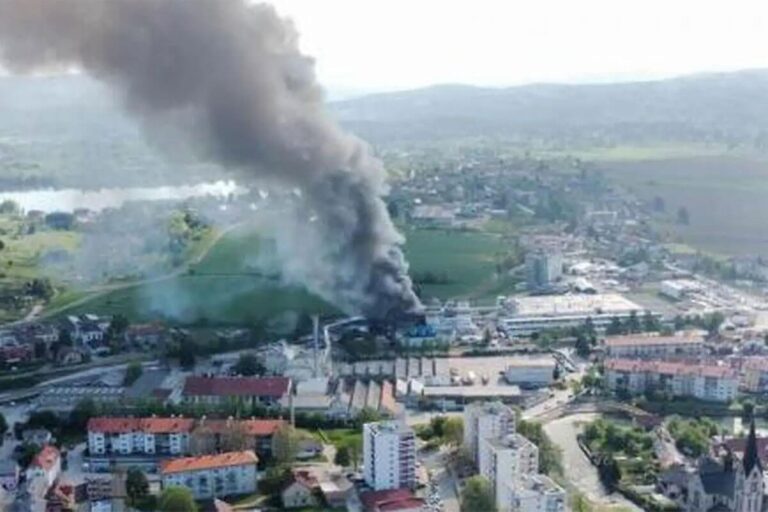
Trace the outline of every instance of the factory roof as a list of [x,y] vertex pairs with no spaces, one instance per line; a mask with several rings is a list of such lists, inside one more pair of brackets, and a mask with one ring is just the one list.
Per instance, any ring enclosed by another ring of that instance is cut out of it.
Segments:
[[590,315],[624,313],[629,313],[633,311],[643,311],[642,307],[619,294],[608,294],[558,295],[550,296],[512,297],[507,302],[515,316],[547,316]]
[[183,394],[189,396],[255,396],[280,398],[289,392],[290,385],[290,379],[286,377],[207,377],[193,376],[187,378],[183,390]]
[[490,399],[493,398],[516,397],[521,395],[520,387],[512,385],[499,386],[491,385],[476,385],[472,386],[443,386],[425,387],[422,394],[426,397],[457,396],[471,398],[481,398],[486,397]]
[[247,465],[254,465],[258,462],[258,458],[253,451],[248,450],[247,451],[220,453],[222,454],[180,458],[163,461],[160,466],[161,474],[165,475],[179,473],[224,467]]

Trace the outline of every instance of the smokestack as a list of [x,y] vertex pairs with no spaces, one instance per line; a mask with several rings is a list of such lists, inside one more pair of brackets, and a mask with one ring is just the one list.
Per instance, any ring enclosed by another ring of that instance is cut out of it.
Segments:
[[313,377],[318,378],[318,363],[319,341],[319,318],[316,314],[312,316],[313,326]]
[[275,231],[284,275],[331,302],[348,314],[361,314],[369,318],[384,318],[390,313],[420,309],[401,249],[403,238],[390,219],[383,198],[387,192],[384,167],[361,140],[341,131],[325,110],[322,91],[315,79],[314,62],[298,50],[298,35],[291,23],[279,17],[271,6],[234,0],[4,0],[0,2],[0,65],[13,72],[76,67],[112,87],[122,97],[128,110],[140,120],[150,138],[163,135],[194,149],[202,162],[213,162],[234,172],[241,183],[271,182],[296,191],[296,201],[274,215],[280,224]]

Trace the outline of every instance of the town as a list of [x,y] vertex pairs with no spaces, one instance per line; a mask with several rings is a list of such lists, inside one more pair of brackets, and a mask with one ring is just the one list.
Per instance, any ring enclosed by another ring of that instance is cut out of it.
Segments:
[[[395,183],[392,203],[406,229],[449,235],[519,224],[518,230],[501,232],[509,249],[492,271],[503,295],[440,300],[430,287],[450,286],[452,275],[414,275],[427,301],[423,314],[386,325],[324,312],[299,318],[291,334],[280,336],[247,325],[222,327],[176,323],[165,318],[138,324],[122,314],[68,313],[13,322],[0,329],[4,423],[3,503],[11,510],[76,510],[84,502],[93,510],[163,509],[163,501],[189,499],[213,510],[285,509],[542,511],[581,510],[604,506],[650,510],[708,510],[720,503],[732,510],[761,510],[763,499],[764,438],[758,420],[765,411],[760,398],[768,389],[768,364],[761,261],[720,263],[715,274],[703,254],[679,253],[652,226],[657,210],[574,161],[546,163],[563,170],[530,180],[532,160],[503,161],[472,156],[452,173],[450,165],[434,176],[422,171]],[[471,189],[462,171],[471,166]],[[559,195],[569,205],[551,206]]]
[[754,2],[736,7],[706,3],[524,2],[311,2],[304,0],[0,0],[0,512],[765,512],[768,506],[768,232],[765,195],[768,160],[768,59],[763,52],[768,10]]

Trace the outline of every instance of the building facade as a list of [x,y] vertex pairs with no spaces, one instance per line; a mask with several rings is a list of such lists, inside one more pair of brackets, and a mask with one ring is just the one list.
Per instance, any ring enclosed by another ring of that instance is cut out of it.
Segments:
[[464,409],[463,417],[464,421],[464,441],[463,446],[471,456],[475,464],[479,464],[479,450],[480,440],[485,439],[501,438],[516,433],[516,418],[513,410],[500,402],[478,402],[467,405]]
[[[566,498],[566,494],[564,490],[547,476],[542,474],[538,474],[529,476],[523,479],[515,486],[510,489],[510,493],[511,501],[509,507],[510,512],[561,512],[565,510]],[[500,512],[505,509],[502,505]]]
[[701,354],[704,348],[704,338],[700,333],[693,332],[680,335],[667,336],[649,335],[614,336],[606,338],[604,344],[607,357],[622,358],[661,358],[677,356],[695,356]]
[[258,459],[255,453],[251,451],[227,452],[222,454],[172,459],[162,462],[160,469],[161,479],[163,488],[175,486],[182,486],[189,489],[196,500],[205,499],[221,496],[228,496],[253,493],[257,488],[257,467]]
[[497,504],[503,507],[505,503],[510,508],[513,501],[512,494],[513,489],[520,487],[524,478],[538,473],[539,466],[538,464],[539,450],[532,442],[519,434],[513,434],[503,437],[479,439],[479,449],[478,472],[489,481],[493,490]]
[[677,362],[618,359],[607,359],[604,364],[606,376],[606,386],[611,391],[633,395],[654,391],[677,397],[691,397],[706,401],[729,402],[735,399],[739,384],[739,377],[737,372],[729,367],[711,364],[689,364]]
[[375,490],[383,490],[405,488],[413,488],[416,483],[415,467],[416,461],[415,437],[412,429],[401,423],[393,421],[368,423],[363,426],[363,472],[366,483]]

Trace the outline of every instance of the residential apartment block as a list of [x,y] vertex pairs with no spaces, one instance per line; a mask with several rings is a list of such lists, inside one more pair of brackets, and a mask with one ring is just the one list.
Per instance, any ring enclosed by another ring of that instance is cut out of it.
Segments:
[[173,459],[165,461],[161,464],[160,471],[163,488],[174,486],[188,487],[197,500],[221,496],[228,496],[252,493],[256,491],[257,485],[257,468],[258,458],[253,451],[241,451],[210,455]]
[[618,359],[607,359],[604,364],[606,376],[606,384],[609,390],[637,395],[652,390],[668,393],[677,397],[691,397],[707,401],[728,402],[736,398],[739,382],[738,373],[730,367],[714,364],[689,364],[677,362]]
[[141,454],[154,455],[181,455],[187,453],[189,449],[189,435],[194,425],[194,420],[190,418],[119,418],[100,417],[90,419],[87,426],[88,432],[88,446],[90,455],[104,455],[108,454],[121,455]]
[[367,423],[363,425],[363,472],[366,483],[375,490],[381,490],[405,488],[414,488],[416,481],[415,471],[416,457],[415,438],[413,430],[404,424],[394,421]]
[[666,336],[654,335],[638,335],[616,336],[606,338],[604,342],[606,356],[614,358],[663,358],[675,356],[692,356],[700,354],[704,347],[704,338],[700,333],[690,332],[679,335]]
[[747,359],[742,366],[742,378],[741,385],[746,391],[760,393],[768,391],[768,358],[760,357]]
[[[515,487],[511,489],[511,502],[508,510],[516,512],[561,512],[565,510],[566,494],[564,490],[547,476],[542,474],[537,474],[523,478]],[[504,509],[503,505],[500,509]]]
[[259,419],[235,420],[231,418],[222,420],[202,418],[198,420],[180,417],[160,418],[156,417],[140,418],[126,418],[98,417],[88,421],[88,448],[91,456],[118,456],[199,455],[246,448],[262,456],[270,456],[272,448],[272,439],[275,432],[285,424],[285,420]]
[[479,464],[479,440],[484,439],[503,438],[516,432],[516,418],[513,410],[500,402],[476,402],[466,406],[463,413],[464,423],[464,447],[470,453],[475,464]]
[[478,466],[479,474],[486,478],[491,484],[496,499],[496,503],[503,508],[503,504],[512,504],[512,490],[519,486],[524,477],[538,473],[539,467],[538,463],[539,451],[536,445],[520,434],[511,434],[504,437],[488,438],[479,439],[479,455]]

